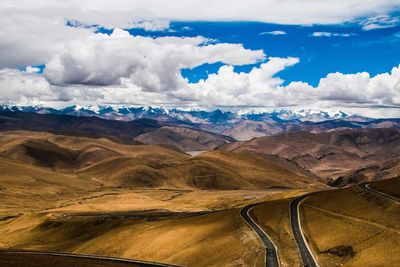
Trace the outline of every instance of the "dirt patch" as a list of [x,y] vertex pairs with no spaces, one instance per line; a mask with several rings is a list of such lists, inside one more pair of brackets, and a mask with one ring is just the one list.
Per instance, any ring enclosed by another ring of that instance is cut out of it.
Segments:
[[321,252],[324,253],[328,253],[342,258],[347,257],[353,258],[356,254],[356,252],[354,251],[352,246],[348,246],[342,245],[344,246],[339,246],[332,248]]

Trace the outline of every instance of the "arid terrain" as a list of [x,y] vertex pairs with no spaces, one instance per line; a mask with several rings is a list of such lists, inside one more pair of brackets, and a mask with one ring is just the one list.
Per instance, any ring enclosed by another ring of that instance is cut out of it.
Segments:
[[[352,149],[342,143],[352,141],[339,132],[332,136],[317,137],[333,139],[330,148],[323,148],[315,142],[298,147],[293,142],[290,150],[278,146],[276,139],[273,143],[235,143],[224,145],[219,149],[200,152],[193,156],[184,152],[183,147],[172,143],[161,145],[137,143],[127,144],[112,141],[115,137],[105,138],[66,135],[35,131],[5,131],[0,134],[0,248],[0,263],[10,261],[10,255],[4,252],[34,251],[96,255],[162,264],[186,266],[265,266],[265,248],[257,235],[241,215],[241,208],[255,204],[247,213],[275,245],[278,262],[282,266],[301,266],[303,261],[294,238],[289,207],[294,198],[310,192],[325,191],[311,196],[302,203],[299,214],[306,239],[321,267],[345,264],[361,266],[373,261],[379,266],[385,263],[396,264],[400,261],[394,256],[399,250],[397,220],[400,204],[372,193],[360,185],[338,190],[326,184],[326,179],[313,169],[307,170],[300,162],[288,157],[287,151],[320,151],[332,150],[346,155],[361,153],[360,160],[369,153],[383,153],[387,141],[395,153],[394,145],[397,141],[396,133],[389,131],[374,132],[371,138],[378,141],[376,145],[368,139],[368,145],[353,144]],[[83,259],[59,255],[13,254],[22,264],[31,258],[38,259],[46,266],[58,261],[79,266],[120,266],[107,259]],[[400,195],[399,178],[368,184],[373,188],[394,196]],[[290,139],[294,142],[304,139],[307,134],[301,133]],[[145,138],[150,142],[158,140],[149,135]],[[374,244],[379,244],[384,250],[376,249]],[[334,163],[331,159],[326,166],[332,167]],[[362,135],[357,140],[367,140]],[[182,134],[193,134],[185,130]]]
[[396,177],[399,173],[400,137],[400,133],[394,129],[360,129],[354,130],[346,129],[324,133],[298,132],[290,132],[273,136],[262,137],[253,139],[249,141],[237,142],[220,146],[220,150],[237,152],[250,151],[268,155],[272,154],[295,162],[300,166],[321,178],[325,178],[330,185],[337,186],[344,186],[348,184],[354,184],[363,181],[373,181],[387,178]]

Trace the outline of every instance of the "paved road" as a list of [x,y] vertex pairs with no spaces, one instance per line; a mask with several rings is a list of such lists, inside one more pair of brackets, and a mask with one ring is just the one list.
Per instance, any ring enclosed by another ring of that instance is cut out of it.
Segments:
[[364,183],[359,186],[363,187],[366,190],[374,194],[378,195],[382,197],[393,201],[398,202],[400,203],[400,199],[396,197],[383,192],[377,190],[373,188],[371,188],[369,183]]
[[[124,266],[157,267],[175,267],[178,265],[171,265],[160,263],[126,259],[122,258],[108,257],[104,256],[81,254],[48,252],[26,251],[18,251],[0,250],[0,266],[15,266],[22,267],[26,266],[30,267],[43,266],[71,266],[72,263],[75,266],[108,266],[112,267],[117,266]],[[8,265],[1,265],[6,264]]]
[[318,193],[316,192],[297,197],[291,201],[290,206],[290,218],[292,230],[303,264],[303,266],[312,267],[319,267],[318,263],[316,259],[312,253],[310,248],[308,245],[304,235],[302,231],[299,212],[299,207],[303,201],[313,194]]
[[275,245],[269,237],[263,230],[260,226],[256,224],[254,220],[251,217],[249,213],[253,207],[257,205],[258,204],[253,204],[244,207],[240,210],[240,214],[241,216],[245,221],[253,230],[261,240],[263,242],[265,249],[265,266],[278,267],[280,266],[277,254],[277,249]]

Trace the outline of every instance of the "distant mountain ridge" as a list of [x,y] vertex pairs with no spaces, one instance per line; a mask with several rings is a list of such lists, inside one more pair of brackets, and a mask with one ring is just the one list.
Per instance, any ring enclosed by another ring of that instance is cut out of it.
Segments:
[[21,112],[30,112],[44,114],[73,115],[74,116],[96,116],[104,118],[108,118],[118,120],[130,120],[143,118],[168,117],[172,117],[181,120],[186,120],[195,123],[203,122],[216,123],[221,123],[237,119],[246,119],[254,121],[263,121],[267,118],[271,119],[277,122],[282,122],[296,120],[318,122],[328,120],[344,118],[350,116],[342,111],[332,114],[322,111],[302,110],[298,111],[286,110],[276,110],[269,112],[254,113],[252,112],[241,114],[229,111],[224,111],[217,109],[211,111],[201,110],[187,110],[174,108],[150,107],[118,106],[119,107],[96,105],[86,107],[75,105],[61,109],[57,109],[48,107],[34,106],[0,105],[0,110],[4,111]]
[[0,105],[0,112],[29,113],[60,115],[69,115],[77,117],[95,117],[108,120],[127,121],[127,122],[139,119],[149,119],[176,126],[182,126],[229,136],[239,140],[248,140],[257,137],[268,136],[290,131],[326,132],[333,130],[367,128],[391,128],[400,129],[400,119],[376,119],[355,115],[349,115],[343,112],[329,113],[324,111],[302,110],[298,111],[286,110],[275,110],[271,112],[253,113],[239,113],[228,111],[223,111],[218,109],[210,111],[202,110],[185,110],[176,108],[120,106],[119,107],[94,105],[89,107],[76,106],[72,106],[61,109],[57,109],[37,106],[24,106]]

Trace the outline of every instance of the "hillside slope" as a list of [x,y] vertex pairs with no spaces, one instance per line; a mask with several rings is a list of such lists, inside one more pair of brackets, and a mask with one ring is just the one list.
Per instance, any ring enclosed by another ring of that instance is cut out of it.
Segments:
[[[363,180],[370,180],[381,179],[386,176],[381,174],[387,165],[393,172],[398,171],[397,160],[400,154],[400,133],[394,129],[364,129],[352,130],[348,129],[346,130],[323,133],[295,132],[290,132],[274,136],[264,137],[255,139],[245,142],[239,142],[222,146],[218,149],[226,151],[248,151],[266,154],[276,155],[294,161],[304,168],[321,177],[333,179],[331,182],[340,177],[341,181],[345,184],[349,182],[357,182]],[[354,177],[355,171],[369,170],[363,172],[363,176],[359,178]],[[350,174],[353,180],[348,177]],[[396,174],[391,172],[392,176]]]
[[203,151],[213,149],[221,145],[227,143],[232,142],[235,140],[229,137],[208,132],[195,129],[179,127],[167,126],[162,127],[144,134],[138,136],[136,139],[138,141],[145,144],[157,144],[170,145],[178,148],[184,151]]
[[[194,157],[167,146],[143,145],[126,145],[115,143],[106,139],[98,139],[57,135],[46,133],[20,132],[2,132],[0,136],[0,154],[4,159],[24,168],[28,167],[43,172],[49,172],[57,175],[74,177],[74,182],[79,188],[79,181],[102,187],[145,188],[169,188],[218,190],[237,189],[295,188],[318,187],[324,186],[317,178],[294,163],[272,156],[257,155],[244,152],[227,152],[211,151]],[[21,179],[17,174],[14,179]]]
[[260,137],[272,135],[277,134],[283,131],[283,130],[276,122],[272,121],[260,121],[242,120],[239,124],[235,125],[228,129],[223,132],[225,135],[233,137],[239,140],[248,140],[256,137]]
[[77,136],[96,138],[106,138],[118,143],[127,144],[160,144],[171,145],[184,151],[191,151],[212,149],[222,144],[234,141],[233,138],[210,132],[198,129],[178,126],[173,124],[167,124],[149,119],[139,119],[131,121],[120,121],[103,119],[95,117],[80,117],[65,115],[57,115],[47,114],[0,112],[0,131],[14,131],[21,130],[39,132],[48,132],[60,135]]

